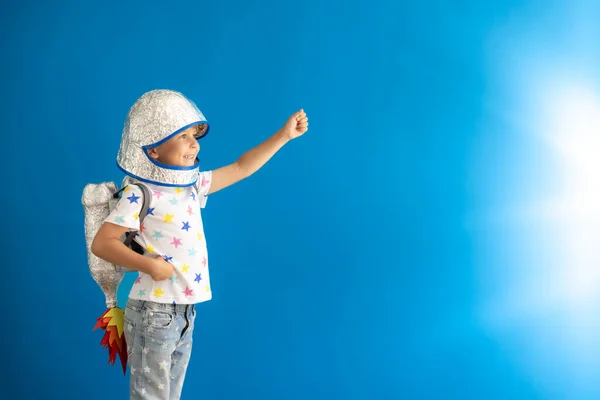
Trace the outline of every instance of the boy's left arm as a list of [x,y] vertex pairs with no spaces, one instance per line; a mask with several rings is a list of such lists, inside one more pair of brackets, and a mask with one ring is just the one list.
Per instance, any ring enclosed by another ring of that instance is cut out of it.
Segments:
[[216,192],[250,176],[258,170],[278,152],[287,142],[304,134],[308,129],[308,119],[304,110],[300,110],[291,116],[286,122],[282,128],[261,144],[245,153],[235,162],[231,164],[217,169],[212,172],[212,182],[208,194]]

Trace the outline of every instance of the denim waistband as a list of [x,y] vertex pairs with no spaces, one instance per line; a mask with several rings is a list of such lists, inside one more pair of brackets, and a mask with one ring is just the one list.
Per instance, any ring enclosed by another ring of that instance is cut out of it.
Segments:
[[127,306],[137,311],[142,311],[146,309],[150,308],[154,310],[163,310],[167,312],[176,314],[190,312],[194,310],[194,304],[181,304],[161,303],[136,299],[127,299]]

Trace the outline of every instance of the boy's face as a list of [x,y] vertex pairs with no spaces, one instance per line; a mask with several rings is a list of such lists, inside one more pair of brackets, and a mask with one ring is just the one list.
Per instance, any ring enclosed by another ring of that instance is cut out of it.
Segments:
[[202,125],[195,125],[181,132],[164,143],[148,151],[149,156],[155,160],[164,164],[172,166],[180,166],[185,167],[195,165],[196,158],[199,151],[200,147],[196,138],[204,128]]

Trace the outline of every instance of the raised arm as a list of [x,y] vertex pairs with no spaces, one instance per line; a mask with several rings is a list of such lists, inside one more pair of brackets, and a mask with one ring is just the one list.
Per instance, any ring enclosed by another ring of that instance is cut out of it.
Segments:
[[308,129],[308,119],[303,109],[290,116],[283,127],[265,141],[242,155],[236,162],[214,170],[212,174],[212,181],[208,194],[216,192],[240,181],[248,177],[253,174],[266,164],[287,142],[304,134]]

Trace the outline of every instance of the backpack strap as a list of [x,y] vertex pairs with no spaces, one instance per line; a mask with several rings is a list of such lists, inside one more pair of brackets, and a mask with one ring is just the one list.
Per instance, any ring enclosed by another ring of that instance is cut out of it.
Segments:
[[[141,183],[132,183],[137,186],[142,190],[143,194],[143,200],[142,207],[140,211],[139,215],[140,227],[143,221],[143,220],[147,214],[149,207],[150,203],[151,195],[149,188],[145,185]],[[127,247],[131,247],[135,234],[129,233],[124,241],[124,243]],[[114,195],[118,196],[119,191]]]

